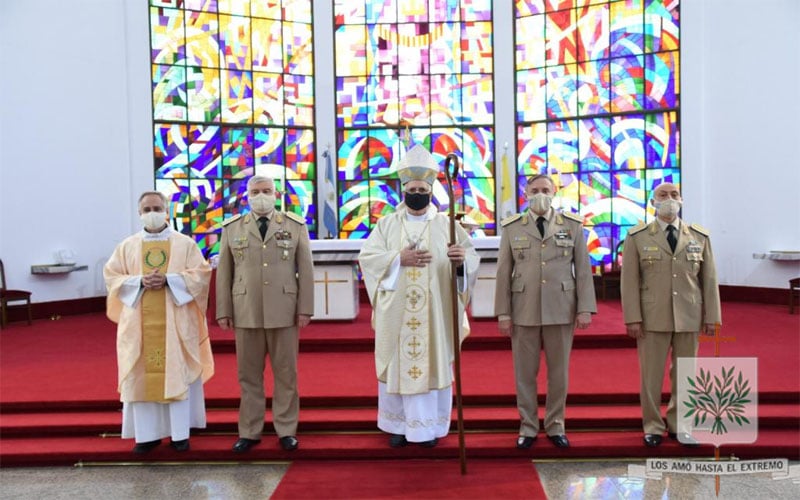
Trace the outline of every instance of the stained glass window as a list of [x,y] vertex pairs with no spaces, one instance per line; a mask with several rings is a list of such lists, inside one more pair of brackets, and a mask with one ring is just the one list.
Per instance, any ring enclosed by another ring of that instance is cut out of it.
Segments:
[[246,179],[254,174],[267,175],[275,179],[278,189],[286,193],[277,206],[305,216],[312,239],[317,232],[314,94],[312,7],[310,0],[150,0],[150,13],[154,148],[156,189],[167,194],[172,203],[173,216],[178,230],[195,238],[206,256],[218,253],[218,236],[224,219],[249,210],[242,200],[246,190]]
[[679,0],[515,0],[515,44],[518,205],[524,207],[524,177],[536,173],[549,173],[559,188],[556,205],[582,215],[585,220],[592,264],[596,272],[609,266],[617,258],[628,229],[640,222],[653,219],[653,212],[646,202],[656,185],[665,181],[680,183],[679,144]]
[[[394,170],[407,149],[416,144],[425,144],[442,166],[448,153],[456,153],[463,167],[456,196],[457,209],[476,220],[489,235],[495,232],[493,64],[492,0],[334,0],[335,75],[338,191],[338,233],[340,238],[364,238],[382,215],[391,212],[400,200],[400,185]],[[450,202],[444,181],[434,187],[434,203],[444,210]]]

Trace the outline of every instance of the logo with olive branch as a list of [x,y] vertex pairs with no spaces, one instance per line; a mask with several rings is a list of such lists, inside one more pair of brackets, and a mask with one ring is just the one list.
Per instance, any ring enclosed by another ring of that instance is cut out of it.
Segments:
[[700,369],[699,375],[686,378],[689,385],[687,391],[689,400],[682,402],[687,409],[684,418],[692,418],[695,427],[701,426],[711,419],[711,433],[719,435],[729,433],[726,424],[736,424],[740,427],[751,422],[745,414],[746,405],[751,402],[749,381],[743,377],[742,371],[738,371],[738,376],[734,375],[735,368],[732,366],[728,369],[722,366],[720,375],[712,375],[711,370]]

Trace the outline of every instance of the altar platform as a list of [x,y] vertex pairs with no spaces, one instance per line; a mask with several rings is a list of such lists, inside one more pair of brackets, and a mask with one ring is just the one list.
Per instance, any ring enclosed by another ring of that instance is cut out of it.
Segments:
[[[364,240],[331,239],[311,240],[311,246],[314,265],[315,291],[315,311],[312,321],[337,320],[354,320],[358,314],[360,303],[359,285],[360,277],[357,260]],[[471,306],[471,313],[473,317],[493,318],[494,293],[499,236],[472,238],[481,260]]]

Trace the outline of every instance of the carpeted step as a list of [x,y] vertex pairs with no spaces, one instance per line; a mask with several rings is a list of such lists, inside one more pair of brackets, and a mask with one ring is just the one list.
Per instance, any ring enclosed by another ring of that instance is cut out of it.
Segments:
[[[374,352],[374,337],[364,335],[350,338],[322,337],[300,338],[299,345],[300,352]],[[636,349],[636,342],[623,333],[608,334],[575,335],[572,347],[574,349],[597,349],[620,348]],[[462,351],[511,350],[510,339],[498,334],[494,336],[485,335],[467,338],[462,345]],[[231,338],[216,338],[211,341],[213,353],[235,353],[235,341]]]
[[[191,451],[182,453],[176,452],[164,444],[147,455],[135,455],[130,452],[134,442],[113,437],[60,437],[33,439],[3,438],[2,467],[19,466],[82,465],[93,462],[133,463],[138,462],[178,462],[223,461],[227,462],[282,461],[300,459],[363,459],[367,460],[420,458],[459,459],[457,434],[452,433],[431,450],[413,444],[401,449],[389,448],[385,433],[370,433],[300,434],[300,448],[292,453],[281,450],[275,436],[265,436],[260,444],[245,454],[235,454],[230,450],[236,435],[194,436],[191,440]],[[579,459],[681,457],[713,457],[714,449],[710,444],[688,449],[667,438],[659,448],[648,448],[643,445],[641,432],[571,432],[569,436],[572,446],[568,449],[555,448],[542,434],[530,450],[515,449],[516,432],[482,433],[465,433],[467,457],[499,458],[528,457],[532,459]],[[740,459],[775,458],[800,459],[800,430],[760,431],[757,442],[751,445],[721,446],[721,456],[727,457],[734,456]]]
[[[98,412],[42,412],[7,414],[0,415],[0,435],[5,437],[115,435],[120,432],[121,416],[120,411],[102,411]],[[311,408],[301,407],[299,432],[353,432],[374,431],[376,427],[376,406],[362,407],[343,405],[337,407],[321,408]],[[641,409],[635,405],[576,405],[566,407],[566,427],[571,431],[635,430],[641,426]],[[519,415],[514,405],[500,406],[464,406],[465,429],[472,431],[515,431],[519,425]],[[759,429],[800,429],[800,406],[792,404],[759,405],[758,422]],[[196,432],[203,434],[222,432],[235,433],[237,429],[238,410],[229,408],[209,408],[207,412],[207,428]],[[266,429],[271,429],[271,412],[266,412]],[[455,409],[452,423],[455,430]],[[540,407],[540,420],[544,410]]]

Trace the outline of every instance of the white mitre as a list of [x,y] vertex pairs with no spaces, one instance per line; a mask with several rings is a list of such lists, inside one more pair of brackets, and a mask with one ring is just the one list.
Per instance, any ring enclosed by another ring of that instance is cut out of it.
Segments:
[[400,180],[403,185],[412,180],[420,180],[432,185],[435,181],[439,173],[439,165],[428,150],[419,143],[409,150],[399,163],[397,169]]

